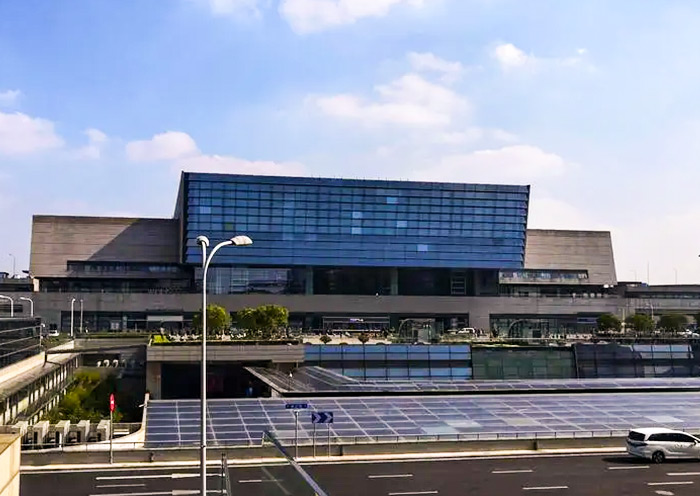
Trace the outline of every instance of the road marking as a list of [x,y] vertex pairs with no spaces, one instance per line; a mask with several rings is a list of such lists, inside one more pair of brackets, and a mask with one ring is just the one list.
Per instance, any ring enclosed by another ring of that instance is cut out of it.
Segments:
[[98,488],[116,488],[137,487],[142,487],[146,485],[142,483],[140,484],[117,484],[97,485],[94,487]]
[[655,493],[661,496],[674,496],[674,493],[670,491],[660,490],[656,490]]
[[435,491],[428,491],[406,492],[398,492],[388,493],[388,496],[402,496],[419,495],[438,494],[438,490],[433,490]]
[[368,475],[369,480],[370,479],[376,479],[395,478],[409,478],[413,477],[413,474],[385,474],[383,475]]
[[[94,479],[99,480],[121,480],[144,479],[174,479],[195,478],[200,477],[200,474],[194,473],[173,473],[171,474],[143,475],[106,476],[99,476]],[[221,475],[216,472],[211,472],[206,475],[209,477],[217,477]]]
[[[101,493],[91,494],[88,496],[182,496],[199,495],[201,490],[186,490],[176,489],[169,491],[143,492],[133,493]],[[207,493],[213,493],[220,494],[220,490],[207,490]]]
[[650,482],[646,484],[649,486],[653,486],[672,485],[691,485],[695,483],[692,481],[680,481],[678,482]]
[[647,469],[651,467],[647,465],[631,465],[629,466],[612,466],[607,468],[610,470],[626,470],[643,469]]
[[537,487],[523,487],[523,490],[527,491],[532,490],[557,490],[568,489],[568,486],[541,486]]
[[495,474],[512,474],[527,473],[531,473],[534,471],[531,469],[522,469],[520,470],[494,470],[490,473]]
[[274,482],[279,482],[278,480],[274,479],[253,479],[249,480],[240,480],[237,482],[243,484],[248,483],[255,483]]
[[670,472],[666,474],[669,476],[700,476],[700,472]]

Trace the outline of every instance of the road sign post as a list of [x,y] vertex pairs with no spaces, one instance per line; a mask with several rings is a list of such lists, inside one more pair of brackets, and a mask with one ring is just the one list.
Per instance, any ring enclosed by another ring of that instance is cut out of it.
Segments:
[[115,401],[114,394],[110,394],[109,399],[110,418],[109,431],[110,450],[110,454],[109,459],[111,465],[113,462],[113,413],[115,410]]
[[308,409],[308,403],[286,403],[284,408],[294,410],[295,420],[295,458],[298,458],[298,430],[299,426],[298,419],[298,410],[304,409]]
[[316,424],[323,423],[327,424],[327,444],[328,456],[330,457],[331,453],[330,442],[330,424],[334,422],[334,417],[333,412],[311,412],[311,421],[313,425],[313,456],[316,457],[316,441],[315,437],[316,433]]

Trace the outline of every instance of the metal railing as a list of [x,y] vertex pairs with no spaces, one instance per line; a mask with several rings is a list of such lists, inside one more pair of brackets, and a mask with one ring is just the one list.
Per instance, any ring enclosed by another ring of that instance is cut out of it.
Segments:
[[[513,432],[488,432],[404,435],[389,435],[335,436],[331,438],[331,445],[392,444],[421,443],[426,442],[540,440],[566,439],[621,438],[626,437],[630,429],[547,431]],[[198,449],[199,442],[184,443],[179,441],[120,441],[118,439],[113,441],[114,450],[147,450],[151,451],[189,449]],[[107,451],[110,443],[101,442],[72,445],[40,449],[38,445],[30,444],[21,445],[34,450],[62,452],[74,452]],[[264,433],[259,440],[251,440],[244,442],[217,442],[210,439],[209,448],[218,449],[261,447],[264,443]],[[684,425],[669,426],[689,433],[700,433],[700,426],[689,427]],[[275,437],[283,446],[294,446],[294,437]],[[304,437],[299,440],[299,446],[313,446],[313,439]]]

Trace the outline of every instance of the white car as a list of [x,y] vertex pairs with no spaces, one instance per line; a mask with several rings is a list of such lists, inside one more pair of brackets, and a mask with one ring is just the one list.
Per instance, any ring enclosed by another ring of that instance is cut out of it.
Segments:
[[630,431],[627,438],[627,452],[631,455],[651,460],[655,463],[661,463],[668,459],[677,458],[696,459],[700,459],[700,439],[684,432],[663,428],[643,428]]

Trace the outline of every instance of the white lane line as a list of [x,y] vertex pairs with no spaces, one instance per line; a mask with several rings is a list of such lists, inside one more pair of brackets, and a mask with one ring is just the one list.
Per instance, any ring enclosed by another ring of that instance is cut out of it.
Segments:
[[413,474],[379,474],[377,475],[368,475],[369,480],[370,479],[378,479],[397,478],[409,478],[413,477]]
[[[188,490],[176,489],[169,491],[143,492],[131,493],[101,493],[91,494],[88,496],[180,496],[199,495],[201,490]],[[220,490],[207,490],[207,493],[211,493],[220,494]]]
[[568,489],[568,486],[540,486],[536,487],[523,487],[522,489],[526,491],[543,490],[559,490]]
[[650,482],[646,484],[649,486],[654,486],[673,485],[691,485],[695,483],[692,481],[679,481],[677,482]]
[[252,479],[248,480],[240,480],[237,482],[243,484],[250,483],[260,483],[275,482],[279,482],[279,480],[275,479]]
[[97,485],[94,487],[98,488],[116,488],[137,487],[142,487],[146,485],[142,483],[140,484],[117,484]]
[[[200,474],[194,473],[173,473],[171,474],[143,475],[106,476],[99,476],[94,479],[97,480],[122,480],[145,479],[173,479],[196,478],[200,476]],[[221,475],[217,472],[210,472],[206,474],[209,477],[216,477]]]
[[674,493],[670,491],[662,490],[656,490],[655,493],[661,496],[674,496]]
[[669,476],[700,476],[700,472],[670,472],[666,474]]
[[398,492],[388,493],[388,496],[402,496],[421,495],[438,494],[438,493],[437,489],[433,491],[427,491],[405,492]]
[[612,466],[607,468],[610,470],[628,470],[643,469],[647,469],[651,467],[647,465],[630,465],[628,466]]
[[533,469],[523,469],[519,470],[494,470],[490,473],[495,474],[512,474],[529,473],[533,473]]

